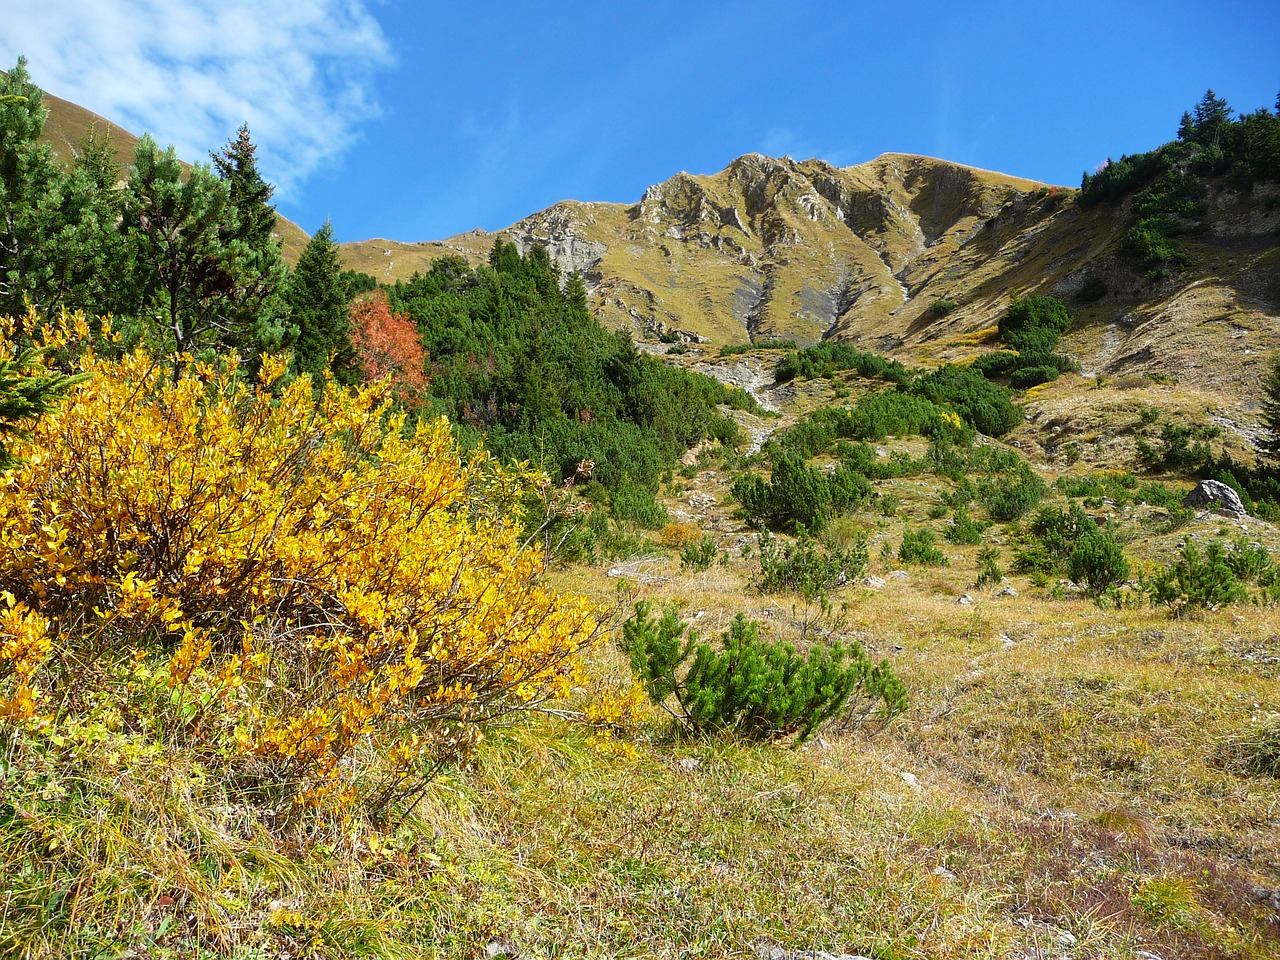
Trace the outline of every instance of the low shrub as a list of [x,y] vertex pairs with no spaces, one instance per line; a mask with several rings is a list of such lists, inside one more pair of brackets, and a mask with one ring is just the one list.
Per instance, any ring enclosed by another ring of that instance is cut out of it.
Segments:
[[1060,373],[1056,366],[1043,365],[1039,366],[1020,367],[1010,375],[1010,385],[1015,389],[1026,389],[1046,383],[1054,381],[1059,378]]
[[993,546],[988,546],[980,550],[977,557],[980,567],[979,574],[975,585],[980,588],[1001,583],[1005,578],[1005,573],[999,565],[999,549]]
[[[312,806],[362,804],[381,811],[469,748],[487,721],[568,693],[576,657],[598,634],[597,616],[586,602],[553,594],[541,584],[542,552],[520,549],[520,505],[534,478],[498,469],[483,453],[460,462],[446,421],[422,422],[412,432],[384,403],[388,384],[315,391],[306,376],[274,392],[250,384],[235,363],[177,365],[140,350],[111,362],[86,353],[79,362],[89,378],[12,450],[26,462],[8,473],[0,504],[0,588],[7,600],[0,646],[0,713],[14,726],[73,727],[100,703],[110,701],[122,727],[156,738],[155,749],[206,758],[210,778],[231,781],[287,819]],[[258,373],[269,384],[285,373],[283,363],[267,359]],[[87,341],[88,325],[79,320],[62,336]],[[561,490],[543,477],[541,490]]]
[[1203,551],[1189,538],[1183,541],[1179,559],[1169,566],[1157,572],[1143,583],[1152,604],[1167,606],[1173,616],[1179,616],[1196,611],[1215,610],[1223,606],[1244,601],[1248,596],[1247,590],[1232,570],[1221,542],[1212,540]]
[[699,542],[687,544],[681,551],[681,565],[682,571],[702,572],[710,568],[718,556],[718,547],[715,540],[709,535],[704,535]]
[[848,344],[832,342],[826,342],[791,353],[782,360],[776,371],[776,380],[783,382],[798,378],[829,378],[837,372],[851,370],[864,378],[885,380],[896,383],[905,382],[908,378],[908,371],[901,363],[873,354],[863,352]]
[[842,726],[860,723],[878,710],[886,720],[901,711],[906,705],[905,689],[887,663],[873,664],[857,644],[816,644],[803,656],[790,645],[761,639],[759,624],[736,615],[717,648],[699,638],[679,617],[676,607],[669,607],[661,618],[653,617],[649,603],[641,601],[623,628],[622,648],[629,655],[633,672],[654,704],[669,709],[686,735],[697,736],[730,733],[759,741],[791,736],[796,744],[807,739],[822,725],[838,718]]
[[1028,574],[1059,575],[1066,572],[1069,559],[1082,539],[1098,535],[1098,526],[1077,505],[1073,504],[1066,510],[1046,505],[1037,510],[1019,540],[1019,547],[1015,550],[1013,566],[1015,571]]
[[610,494],[610,512],[616,521],[645,529],[656,530],[662,529],[669,521],[669,514],[665,507],[657,501],[653,493],[643,486],[623,480]]
[[935,534],[929,528],[905,529],[898,553],[898,558],[901,563],[928,566],[943,566],[949,563],[945,555],[937,548]]
[[871,496],[871,486],[866,477],[842,464],[828,474],[807,464],[801,456],[776,449],[771,455],[773,470],[768,482],[754,473],[741,474],[731,488],[749,522],[779,529],[805,528],[818,533],[834,514],[853,508]]
[[719,352],[721,356],[734,356],[756,350],[770,349],[777,350],[795,350],[799,347],[794,339],[765,339],[745,344],[722,345]]
[[795,541],[779,547],[778,540],[766,531],[760,538],[758,571],[752,582],[754,587],[763,593],[795,593],[810,601],[821,593],[864,575],[869,563],[869,548],[865,534],[858,532],[850,536],[848,547],[823,550],[808,533],[802,530]]
[[981,542],[982,536],[985,529],[985,525],[973,519],[964,507],[958,507],[955,511],[952,519],[944,531],[944,537],[950,543],[961,545],[973,545]]
[[1000,523],[1021,518],[1037,505],[1048,492],[1047,484],[1024,462],[1012,475],[1006,475],[983,481],[979,486],[981,502],[992,519]]
[[1125,581],[1129,577],[1130,568],[1121,546],[1109,536],[1100,531],[1095,530],[1081,536],[1069,556],[1067,564],[1068,574],[1073,582],[1084,587],[1092,594],[1096,596]]

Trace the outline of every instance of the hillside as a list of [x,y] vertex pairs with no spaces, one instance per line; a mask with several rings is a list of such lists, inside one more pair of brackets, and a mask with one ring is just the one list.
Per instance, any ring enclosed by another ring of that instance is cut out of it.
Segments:
[[[1176,278],[1153,282],[1126,264],[1117,251],[1128,225],[1127,206],[1082,209],[1071,200],[1075,192],[925,157],[891,154],[841,170],[817,160],[770,159],[753,153],[710,177],[681,173],[648,189],[636,205],[563,202],[493,235],[477,230],[441,241],[413,244],[377,240],[342,245],[346,264],[386,280],[406,278],[444,254],[482,260],[497,235],[523,248],[544,244],[563,271],[582,271],[593,303],[605,323],[648,338],[671,331],[715,345],[773,338],[848,340],[875,351],[934,359],[964,359],[976,352],[972,335],[992,325],[1014,296],[1048,292],[1070,302],[1078,324],[1065,345],[1093,375],[1162,374],[1248,402],[1255,396],[1261,359],[1280,345],[1275,317],[1280,313],[1280,215],[1274,185],[1243,192],[1220,178],[1209,183],[1207,228],[1187,241],[1193,268]],[[941,299],[957,305],[944,316],[933,306]]]

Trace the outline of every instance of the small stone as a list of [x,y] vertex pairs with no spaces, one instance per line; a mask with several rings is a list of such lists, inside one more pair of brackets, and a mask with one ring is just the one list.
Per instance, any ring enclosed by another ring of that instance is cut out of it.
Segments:
[[999,637],[1003,645],[1003,646],[1007,648],[1013,646],[1016,642],[1007,634],[1003,634]]
[[1057,933],[1055,940],[1058,944],[1065,948],[1070,948],[1078,945],[1078,939],[1070,932],[1066,930],[1062,930]]
[[932,872],[935,875],[950,880],[954,880],[958,879],[956,874],[945,867],[939,864]]
[[862,581],[863,585],[871,589],[878,590],[887,586],[887,582],[882,578],[874,576],[869,576]]
[[702,764],[701,760],[695,757],[681,757],[676,762],[675,766],[678,771],[684,773],[689,774],[697,771]]
[[957,603],[961,605],[972,605],[974,601],[972,597],[970,597],[967,593],[962,595],[958,598]]
[[994,595],[997,597],[1017,597],[1018,593],[1014,587],[1010,584],[1006,584]]
[[519,954],[514,944],[506,940],[494,940],[487,943],[484,949],[486,957],[490,960],[500,960],[501,957],[505,960],[517,960]]
[[907,783],[912,789],[917,791],[922,789],[921,785],[917,777],[913,774],[903,770],[900,774],[903,781]]
[[894,570],[889,574],[889,578],[895,580],[904,580],[908,578],[908,572],[901,570]]

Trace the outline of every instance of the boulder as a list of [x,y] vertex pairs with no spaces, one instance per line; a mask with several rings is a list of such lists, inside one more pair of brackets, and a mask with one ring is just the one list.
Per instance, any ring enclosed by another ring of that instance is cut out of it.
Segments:
[[1213,509],[1238,516],[1247,516],[1247,512],[1239,496],[1234,489],[1222,482],[1213,480],[1202,480],[1184,499],[1184,506]]

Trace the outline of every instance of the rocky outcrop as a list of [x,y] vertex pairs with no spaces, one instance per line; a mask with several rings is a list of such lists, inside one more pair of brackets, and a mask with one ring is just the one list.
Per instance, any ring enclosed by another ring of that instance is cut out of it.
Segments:
[[1241,517],[1248,515],[1243,503],[1235,490],[1226,484],[1215,480],[1202,480],[1184,499],[1184,505],[1195,508],[1215,510]]

